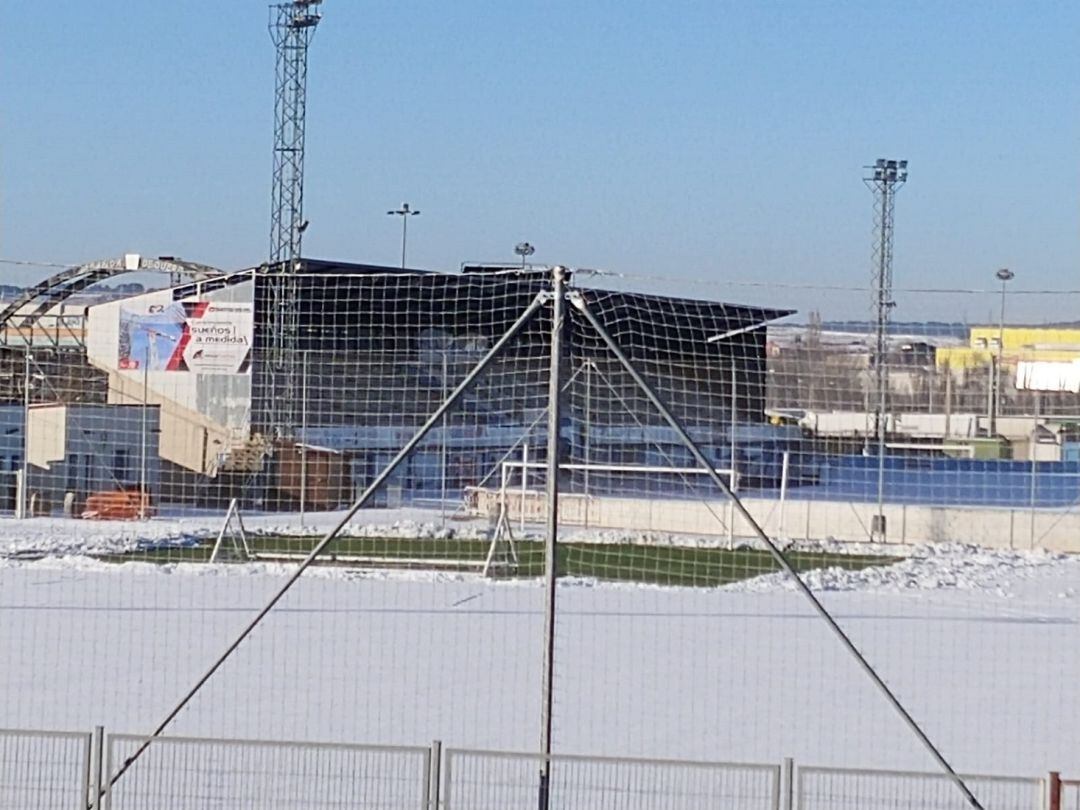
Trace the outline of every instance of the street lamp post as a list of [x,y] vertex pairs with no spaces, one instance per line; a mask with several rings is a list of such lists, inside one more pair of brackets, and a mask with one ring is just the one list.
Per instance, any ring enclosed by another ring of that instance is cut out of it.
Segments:
[[387,211],[387,215],[392,216],[400,216],[402,221],[401,269],[405,269],[406,259],[407,233],[407,223],[410,217],[418,215],[422,212],[411,208],[409,202],[403,202],[399,208]]
[[1007,268],[1001,268],[995,273],[996,277],[1001,283],[1001,296],[999,330],[996,358],[996,367],[993,382],[994,395],[992,399],[993,405],[991,411],[990,428],[989,432],[992,437],[997,431],[997,421],[1001,411],[1002,388],[1001,379],[1001,371],[1003,359],[1003,348],[1007,283],[1015,277],[1015,273]]
[[515,254],[519,256],[521,260],[521,267],[524,269],[526,265],[526,259],[535,253],[535,247],[528,242],[521,242],[516,245],[514,249]]

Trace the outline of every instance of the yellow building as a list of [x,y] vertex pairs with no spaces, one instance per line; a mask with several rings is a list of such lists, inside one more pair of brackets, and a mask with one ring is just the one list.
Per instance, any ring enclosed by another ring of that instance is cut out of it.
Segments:
[[1080,359],[1080,328],[1007,327],[1002,331],[997,326],[971,327],[969,338],[969,345],[965,347],[940,347],[934,352],[937,368],[965,369],[987,366],[999,353],[999,334],[1002,339],[1001,355],[1004,366],[1010,366],[1022,361],[1066,362]]

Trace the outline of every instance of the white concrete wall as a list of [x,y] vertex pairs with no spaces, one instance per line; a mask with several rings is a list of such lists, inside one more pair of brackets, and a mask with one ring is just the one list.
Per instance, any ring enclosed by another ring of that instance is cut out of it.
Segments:
[[[886,504],[887,543],[973,543],[987,547],[1023,550],[1038,549],[1080,553],[1080,510],[956,507]],[[560,518],[566,526],[703,536],[747,538],[753,533],[726,500],[702,501],[560,495]],[[778,500],[746,498],[743,502],[769,536],[798,540],[869,541],[872,516],[877,512],[877,504],[829,501],[788,501],[782,509]],[[472,489],[469,494],[470,505],[477,514],[497,515],[500,497],[498,489]],[[524,497],[526,522],[537,523],[545,520],[545,493],[531,490]],[[506,502],[512,524],[519,520],[522,500],[521,490],[507,489]]]

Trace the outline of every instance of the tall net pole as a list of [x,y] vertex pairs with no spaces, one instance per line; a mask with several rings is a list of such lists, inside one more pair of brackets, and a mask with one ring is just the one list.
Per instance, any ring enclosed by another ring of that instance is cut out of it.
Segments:
[[872,358],[874,369],[874,386],[876,394],[875,427],[876,452],[878,461],[877,510],[871,533],[879,539],[885,540],[886,532],[884,512],[884,476],[886,448],[888,393],[888,326],[894,305],[892,275],[894,203],[896,191],[907,181],[907,160],[877,159],[874,165],[865,167],[869,173],[863,180],[874,194],[875,232],[872,290],[875,321],[875,343]]
[[275,403],[272,432],[278,438],[290,435],[294,430],[297,383],[290,358],[296,350],[299,328],[298,293],[295,277],[301,255],[302,236],[307,224],[303,218],[303,182],[308,48],[321,17],[317,9],[323,0],[296,0],[270,6],[269,32],[276,49],[274,143],[270,249],[269,262],[281,277],[267,287],[271,296],[270,372],[271,394]]
[[538,805],[539,810],[549,810],[550,788],[553,719],[554,665],[558,565],[560,432],[563,394],[561,382],[561,371],[564,360],[565,292],[567,270],[559,265],[552,269],[552,325],[550,341],[550,365],[549,380],[546,489],[547,517],[545,556],[545,619],[541,744],[543,756]]

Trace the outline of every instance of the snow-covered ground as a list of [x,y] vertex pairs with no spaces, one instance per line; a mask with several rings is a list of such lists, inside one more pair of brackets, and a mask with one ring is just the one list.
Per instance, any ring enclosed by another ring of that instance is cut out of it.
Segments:
[[[558,591],[554,747],[563,752],[774,762],[788,755],[805,764],[933,769],[929,758],[797,592],[775,574],[713,590],[564,581]],[[419,744],[534,750],[539,741],[544,592],[538,582],[492,582],[473,575],[319,570],[308,572],[169,729],[178,734]],[[853,572],[826,570],[807,575],[816,592],[958,769],[1039,776],[1051,768],[1075,772],[1080,740],[1080,560],[1052,554],[1000,552],[956,545],[902,550],[911,556],[896,565]],[[51,554],[42,560],[0,559],[0,727],[87,729],[100,723],[113,731],[140,732],[153,728],[284,580],[289,565],[107,564],[85,554],[217,533],[221,516],[139,524],[41,520],[0,522],[0,549]],[[438,537],[443,530],[430,514],[375,513],[352,532]],[[244,517],[251,530],[294,529],[279,517]],[[321,515],[308,530],[323,531],[334,519]]]
[[[188,514],[181,516],[155,517],[145,521],[93,520],[47,517],[28,520],[0,519],[0,556],[20,555],[24,556],[93,555],[126,552],[149,546],[182,545],[196,540],[215,537],[222,528],[224,513],[216,511],[203,514]],[[345,535],[429,538],[445,537],[451,532],[476,534],[487,528],[487,521],[455,518],[443,521],[439,510],[414,508],[362,510],[342,531]],[[346,513],[339,511],[311,513],[302,518],[296,513],[242,514],[241,519],[246,530],[255,534],[298,534],[321,535],[336,525]]]

